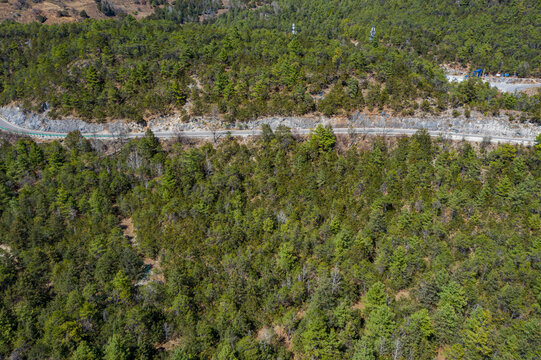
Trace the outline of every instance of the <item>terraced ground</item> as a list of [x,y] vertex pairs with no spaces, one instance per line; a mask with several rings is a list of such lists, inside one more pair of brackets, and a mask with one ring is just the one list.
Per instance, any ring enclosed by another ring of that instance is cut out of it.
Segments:
[[[0,0],[0,22],[10,20],[22,23],[29,23],[36,22],[50,24],[70,23],[84,20],[88,18],[96,19],[120,18],[126,15],[130,15],[138,19],[144,18],[154,14],[155,9],[167,6],[174,6],[175,0],[154,1],[154,6],[152,1],[148,0]],[[227,13],[232,6],[244,6],[241,4],[232,4],[230,0],[222,0],[220,5],[216,6],[220,9],[213,11],[209,8],[196,18],[202,21]],[[106,8],[112,9],[111,13],[103,9]],[[100,11],[100,4],[105,5]],[[160,5],[156,5],[156,3],[164,3]]]
[[[81,21],[85,19],[85,13],[89,18],[98,19],[105,19],[109,17],[98,9],[98,3],[93,0],[64,0],[60,1],[56,0],[8,0],[5,2],[0,1],[0,21],[9,20],[25,23],[38,22],[42,22],[46,24],[63,23]],[[111,17],[117,17],[121,14],[129,14],[139,19],[152,14],[154,10],[149,1],[145,0],[108,0],[111,7],[116,10],[116,15]]]

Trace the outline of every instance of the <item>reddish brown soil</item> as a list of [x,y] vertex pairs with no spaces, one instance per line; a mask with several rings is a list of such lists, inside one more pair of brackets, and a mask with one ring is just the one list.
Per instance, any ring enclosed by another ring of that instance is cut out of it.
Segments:
[[[46,0],[42,1],[38,0],[9,0],[5,3],[0,1],[0,22],[8,19],[23,23],[38,22],[41,15],[47,18],[44,24],[63,23],[67,23],[85,20],[79,15],[83,9],[90,18],[99,19],[106,19],[107,17],[98,10],[95,0]],[[133,16],[136,18],[143,18],[153,13],[153,9],[148,0],[109,0],[112,7],[116,10]]]

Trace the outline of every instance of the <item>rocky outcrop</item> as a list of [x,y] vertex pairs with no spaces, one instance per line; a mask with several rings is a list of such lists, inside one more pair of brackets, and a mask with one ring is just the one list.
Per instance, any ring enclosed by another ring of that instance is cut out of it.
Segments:
[[40,114],[23,112],[19,107],[13,106],[0,107],[0,115],[12,124],[26,129],[37,130],[52,132],[67,132],[79,130],[83,133],[90,133],[113,132],[123,131],[125,132],[141,130],[143,129],[135,124],[128,124],[121,121],[115,121],[104,124],[98,124],[86,122],[82,120],[74,118],[68,118],[60,120],[54,120],[48,117],[47,112]]
[[[148,121],[148,125],[154,132],[177,132],[199,130],[239,129],[259,129],[264,123],[274,128],[282,125],[295,129],[306,129],[314,127],[320,124],[338,127],[371,128],[422,129],[480,135],[488,137],[495,136],[501,136],[525,138],[532,138],[541,132],[541,127],[535,124],[512,121],[506,116],[484,116],[479,113],[473,112],[471,117],[467,119],[463,116],[453,117],[450,110],[435,116],[419,116],[403,117],[391,116],[383,112],[376,115],[369,115],[358,112],[354,113],[348,117],[327,118],[314,116],[310,117],[266,117],[247,122],[240,122],[233,124],[226,124],[217,119],[198,117],[192,118],[187,122],[182,122],[177,115],[157,117]],[[119,133],[140,132],[144,131],[143,126],[135,123],[119,121],[114,121],[103,124],[90,123],[74,118],[69,118],[61,120],[53,120],[48,117],[46,112],[42,114],[26,113],[19,108],[14,106],[0,107],[0,115],[13,124],[26,129],[56,132],[67,132],[78,130],[84,133]]]

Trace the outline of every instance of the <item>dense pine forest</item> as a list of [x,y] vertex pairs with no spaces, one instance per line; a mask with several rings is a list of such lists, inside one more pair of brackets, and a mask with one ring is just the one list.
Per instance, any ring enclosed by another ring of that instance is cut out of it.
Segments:
[[541,165],[541,144],[534,148],[457,143],[431,138],[422,132],[410,138],[368,140],[352,135],[337,139],[330,128],[318,127],[308,139],[296,138],[288,128],[265,129],[262,137],[241,142],[228,136],[217,143],[186,144],[187,139],[161,144],[149,130],[144,138],[121,144],[92,143],[73,132],[64,141],[39,144],[25,138],[0,143],[0,357],[14,359],[379,359],[537,359],[541,357]]
[[[28,137],[0,136],[0,359],[23,360],[200,360],[317,360],[477,360],[541,359],[541,134],[532,147],[449,141],[421,131],[410,137],[366,137],[353,133],[336,137],[331,127],[319,126],[304,138],[283,126],[262,125],[262,136],[241,139],[215,136],[212,142],[182,138],[160,142],[149,128],[143,138],[105,142],[87,140],[80,132],[70,132],[64,140],[36,142]],[[0,106],[19,105],[24,112],[45,113],[51,118],[77,117],[94,122],[125,120],[145,125],[156,116],[176,114],[184,123],[200,117],[222,120],[224,126],[268,116],[347,117],[357,112],[409,117],[444,116],[468,119],[472,110],[481,115],[541,124],[541,92],[502,93],[476,77],[457,83],[447,81],[445,68],[466,74],[481,67],[488,74],[507,73],[516,78],[541,78],[541,2],[537,0],[150,0],[151,15],[141,20],[119,11],[111,1],[97,1],[99,9],[111,20],[94,20],[80,14],[80,22],[49,25],[0,22]]]
[[[172,5],[156,2],[157,9],[150,18],[139,21],[128,15],[122,20],[86,20],[80,23],[56,25],[20,24],[7,21],[0,24],[0,106],[16,102],[31,111],[40,112],[50,109],[50,117],[76,116],[95,121],[126,119],[143,123],[151,116],[178,113],[186,120],[194,116],[219,117],[227,121],[245,121],[268,115],[346,115],[354,111],[377,112],[385,111],[397,115],[437,114],[450,109],[464,115],[474,109],[488,115],[499,115],[511,110],[522,112],[521,120],[541,121],[541,94],[503,94],[474,78],[460,84],[449,84],[440,65],[448,63],[466,71],[481,67],[488,73],[508,73],[523,77],[541,77],[541,58],[540,3],[536,0],[491,1],[469,0],[428,2],[423,0],[352,1],[291,0],[267,1],[234,1],[226,13],[199,21],[206,14],[215,14],[222,6],[221,2],[176,0]],[[369,35],[374,25],[375,35]]]

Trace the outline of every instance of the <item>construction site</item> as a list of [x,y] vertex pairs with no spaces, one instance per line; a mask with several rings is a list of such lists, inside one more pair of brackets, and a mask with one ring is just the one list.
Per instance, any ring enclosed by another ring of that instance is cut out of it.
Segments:
[[488,74],[483,71],[483,69],[477,69],[477,70],[470,72],[451,70],[446,70],[446,77],[451,82],[461,82],[466,80],[471,77],[478,78],[503,92],[515,94],[520,93],[524,93],[528,95],[533,95],[537,92],[539,87],[541,87],[541,80],[536,78],[522,78],[513,74],[505,73]]

